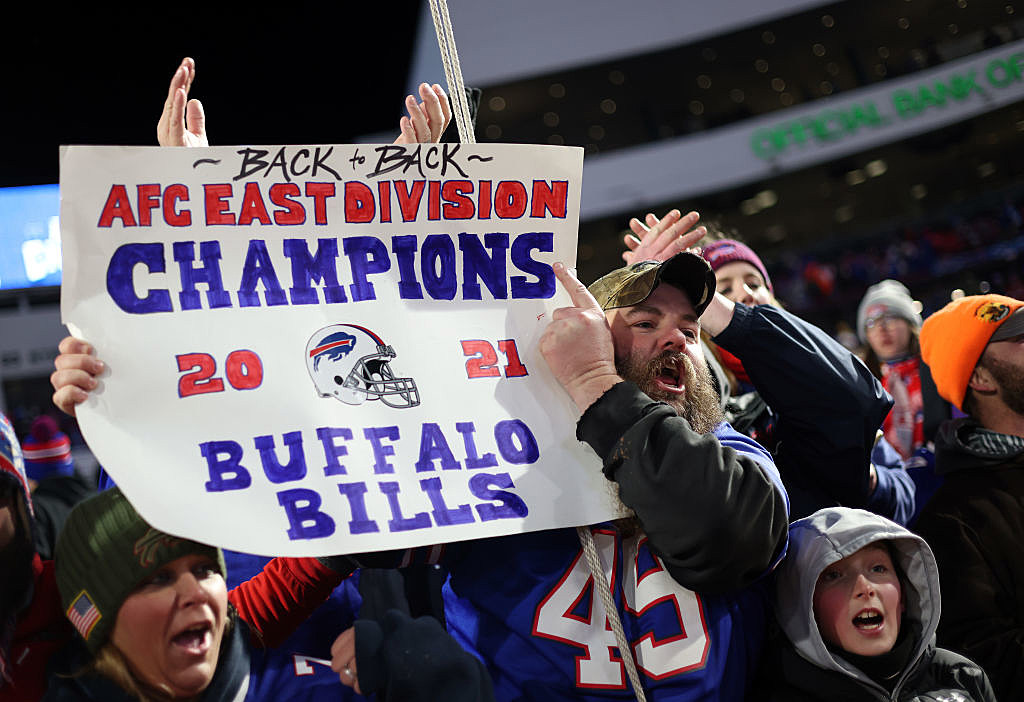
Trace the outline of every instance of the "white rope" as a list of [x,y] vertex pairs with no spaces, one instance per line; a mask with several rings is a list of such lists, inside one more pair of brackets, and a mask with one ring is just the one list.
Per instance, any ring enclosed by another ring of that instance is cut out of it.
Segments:
[[476,143],[457,50],[446,0],[430,0],[429,4],[448,86],[449,100],[452,105],[461,143]]
[[638,702],[646,702],[646,698],[641,682],[631,647],[626,639],[619,614],[614,602],[610,588],[596,546],[595,541],[589,527],[580,525],[577,529],[578,536],[583,548],[583,552],[594,582],[595,591],[598,593],[603,604],[629,678],[633,686],[634,693]]
[[[463,79],[446,0],[429,0],[429,4],[449,90],[449,97],[457,124],[461,143],[476,144]],[[596,590],[603,604],[638,702],[646,702],[646,696],[643,690],[631,647],[626,639],[618,612],[598,554],[593,536],[588,527],[577,527],[578,536],[583,548],[583,552],[594,581]]]

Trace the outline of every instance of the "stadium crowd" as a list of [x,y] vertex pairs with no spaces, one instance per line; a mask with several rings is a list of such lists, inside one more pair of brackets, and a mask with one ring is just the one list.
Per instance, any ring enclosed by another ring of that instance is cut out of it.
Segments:
[[[116,485],[91,486],[74,470],[68,439],[52,418],[41,418],[21,440],[4,417],[0,428],[0,700],[339,700],[373,695],[382,700],[1024,700],[1024,542],[1024,304],[1020,290],[961,296],[925,315],[911,292],[915,257],[886,252],[885,280],[871,278],[861,260],[840,261],[860,283],[853,303],[864,359],[827,333],[784,306],[793,273],[770,271],[752,247],[701,226],[696,212],[631,219],[621,266],[586,286],[559,262],[553,267],[572,304],[555,312],[539,343],[544,360],[581,415],[577,425],[560,428],[593,448],[630,518],[583,527],[460,542],[445,548],[313,558],[257,559],[165,533],[147,523]],[[200,102],[188,98],[196,66],[186,58],[174,74],[157,130],[161,146],[206,146],[205,116]],[[85,341],[64,339],[52,378],[55,406],[70,416],[95,388],[104,363]],[[397,143],[437,142],[452,116],[442,88],[424,84],[407,101]],[[586,625],[569,599],[552,623],[547,605],[568,577],[590,585]],[[584,565],[601,542],[611,583]],[[413,566],[447,574],[442,606],[433,579],[415,577]],[[942,233],[920,237],[935,249]],[[576,628],[554,631],[569,618]]]

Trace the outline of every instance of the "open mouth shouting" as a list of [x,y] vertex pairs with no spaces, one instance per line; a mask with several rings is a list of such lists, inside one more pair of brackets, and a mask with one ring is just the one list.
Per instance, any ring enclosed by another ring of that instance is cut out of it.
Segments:
[[172,645],[187,655],[194,656],[204,656],[209,650],[212,644],[213,636],[213,622],[203,621],[187,627],[171,638]]
[[877,608],[868,608],[858,613],[852,620],[852,624],[855,629],[861,633],[867,635],[874,635],[880,633],[885,625],[885,617]]
[[685,393],[685,379],[686,375],[682,357],[678,355],[673,355],[658,360],[658,366],[657,373],[654,378],[654,382],[659,389],[667,393],[681,395]]

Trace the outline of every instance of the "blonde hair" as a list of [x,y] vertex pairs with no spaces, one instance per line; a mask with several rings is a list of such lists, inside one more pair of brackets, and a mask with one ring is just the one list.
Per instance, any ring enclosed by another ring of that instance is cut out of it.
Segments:
[[91,672],[111,680],[139,702],[164,702],[173,699],[172,695],[144,686],[133,674],[123,654],[112,642],[108,641],[97,652],[92,662],[83,672],[87,673]]

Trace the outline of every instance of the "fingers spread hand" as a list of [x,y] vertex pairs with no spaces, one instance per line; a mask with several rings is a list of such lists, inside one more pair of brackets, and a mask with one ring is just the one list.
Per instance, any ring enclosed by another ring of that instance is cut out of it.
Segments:
[[684,216],[677,210],[672,210],[661,219],[652,213],[647,213],[644,223],[635,218],[630,220],[630,230],[638,236],[638,241],[632,241],[627,237],[625,241],[628,250],[622,254],[624,260],[629,263],[645,260],[663,261],[692,246],[706,234],[706,230],[702,227],[691,230],[700,218],[697,212],[689,212]]
[[420,83],[417,90],[422,102],[418,102],[415,95],[407,95],[405,103],[408,116],[403,116],[400,121],[400,133],[394,144],[431,143],[438,142],[451,119],[452,113],[449,101],[443,89],[437,84]]

